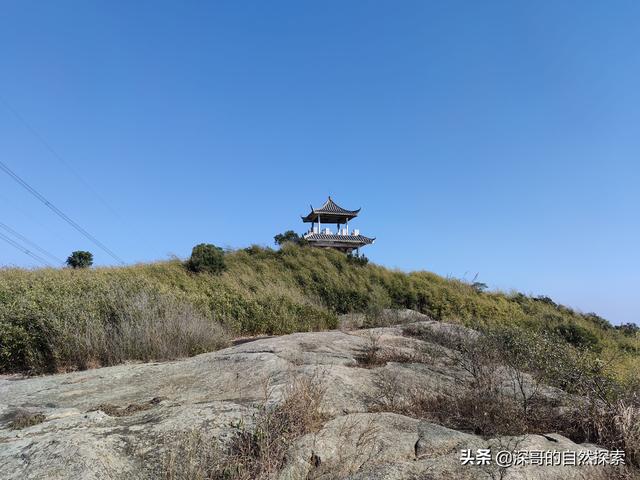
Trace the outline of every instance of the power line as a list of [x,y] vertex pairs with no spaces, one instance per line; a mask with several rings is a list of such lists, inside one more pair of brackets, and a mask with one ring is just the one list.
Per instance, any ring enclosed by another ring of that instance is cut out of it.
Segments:
[[7,205],[11,203],[11,209],[17,212],[20,212],[23,216],[27,218],[32,222],[44,229],[48,229],[43,223],[40,218],[36,218],[32,213],[26,211],[22,206],[18,204],[0,191],[0,200],[3,200]]
[[64,159],[40,133],[26,120],[24,116],[13,107],[7,100],[0,96],[0,101],[8,111],[12,113],[17,120],[44,146],[44,148],[50,152],[54,158],[67,167],[74,175],[88,190],[92,192],[99,201],[116,217],[122,222],[124,222],[123,218],[118,213],[80,174],[68,161]]
[[0,221],[0,227],[22,241],[24,243],[48,257],[59,264],[65,263],[60,259],[46,250],[42,248],[4,223]]
[[19,184],[51,210],[85,237],[121,264],[124,264],[124,261],[105,245],[74,221],[36,190],[9,168],[9,167],[0,160],[0,170],[2,170],[15,180]]
[[2,239],[17,249],[21,251],[32,258],[46,266],[53,267],[48,261],[36,254],[25,248],[7,236],[0,232],[0,239]]

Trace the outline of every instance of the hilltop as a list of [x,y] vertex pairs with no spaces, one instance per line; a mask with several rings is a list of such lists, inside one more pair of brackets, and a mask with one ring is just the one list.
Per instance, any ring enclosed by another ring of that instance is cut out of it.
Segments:
[[190,273],[180,259],[125,267],[80,270],[64,269],[5,269],[0,271],[0,372],[49,373],[117,364],[129,360],[153,360],[177,358],[215,350],[227,345],[233,336],[272,335],[337,328],[339,314],[363,313],[363,326],[376,326],[384,308],[410,308],[439,321],[452,322],[479,329],[497,325],[504,325],[554,337],[574,348],[605,358],[622,378],[640,368],[640,349],[637,333],[616,328],[596,314],[584,314],[555,303],[547,297],[531,297],[519,293],[485,292],[476,285],[424,271],[405,273],[370,264],[337,252],[287,244],[280,250],[255,247],[225,253],[226,270],[219,275]]

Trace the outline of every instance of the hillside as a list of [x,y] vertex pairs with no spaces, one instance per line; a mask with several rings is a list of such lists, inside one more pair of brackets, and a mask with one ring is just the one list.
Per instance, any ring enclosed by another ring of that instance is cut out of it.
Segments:
[[179,259],[125,267],[82,270],[60,269],[5,269],[0,272],[0,372],[48,373],[117,364],[127,360],[146,360],[176,358],[218,349],[226,345],[231,337],[332,329],[338,327],[338,315],[356,312],[365,313],[365,326],[375,326],[384,308],[411,308],[438,320],[458,323],[481,329],[494,325],[507,325],[554,337],[579,350],[604,358],[624,380],[640,366],[640,348],[637,334],[615,328],[595,314],[581,314],[545,298],[533,298],[518,293],[484,292],[463,281],[444,278],[429,272],[405,273],[351,259],[338,252],[286,245],[280,251],[256,247],[225,253],[226,271],[219,275],[190,273]]

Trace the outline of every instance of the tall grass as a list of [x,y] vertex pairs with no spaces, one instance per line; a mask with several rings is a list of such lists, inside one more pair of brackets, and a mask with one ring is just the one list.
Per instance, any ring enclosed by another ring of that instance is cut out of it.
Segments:
[[364,265],[353,262],[339,252],[287,245],[276,251],[255,246],[225,254],[226,271],[220,275],[190,273],[179,260],[115,268],[97,268],[89,270],[49,269],[30,270],[0,269],[0,371],[50,372],[65,369],[118,363],[128,359],[172,358],[217,348],[225,343],[226,335],[275,334],[336,328],[338,314],[375,311],[385,308],[412,308],[439,320],[455,321],[467,324],[517,324],[533,330],[556,331],[569,341],[617,357],[616,361],[629,372],[638,367],[638,339],[623,335],[597,316],[580,314],[544,298],[538,299],[519,294],[479,292],[466,282],[444,278],[429,272],[403,273],[372,264]]
[[180,436],[170,447],[161,464],[154,460],[144,461],[155,477],[167,480],[263,480],[275,478],[286,462],[286,454],[294,441],[306,434],[318,430],[325,419],[320,408],[325,389],[318,377],[297,377],[286,387],[281,403],[270,404],[268,391],[249,424],[241,424],[224,446],[218,444],[215,439],[209,438],[201,432],[193,431]]

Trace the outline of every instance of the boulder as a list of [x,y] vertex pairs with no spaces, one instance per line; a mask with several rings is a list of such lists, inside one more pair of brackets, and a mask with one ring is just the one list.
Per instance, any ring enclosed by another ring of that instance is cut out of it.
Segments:
[[[386,381],[393,380],[391,389],[418,388],[433,393],[454,391],[466,373],[439,356],[412,362],[412,356],[430,346],[403,335],[401,327],[386,327],[367,330],[301,333],[249,341],[219,351],[177,361],[127,364],[93,370],[29,378],[7,376],[0,378],[0,479],[119,479],[158,478],[158,468],[150,468],[150,464],[160,465],[167,457],[172,440],[187,432],[201,431],[222,444],[234,435],[239,424],[249,425],[259,406],[280,403],[286,390],[297,377],[314,378],[323,385],[322,410],[325,420],[319,430],[300,437],[291,446],[280,474],[281,480],[340,478],[366,479],[437,478],[532,478],[559,479],[582,478],[578,468],[509,468],[504,477],[495,477],[495,470],[460,464],[461,450],[516,444],[538,449],[586,449],[559,435],[512,437],[487,439],[408,416],[372,408]],[[371,350],[393,352],[388,361],[367,366],[361,361]],[[444,331],[461,329],[421,318],[419,325]]]

